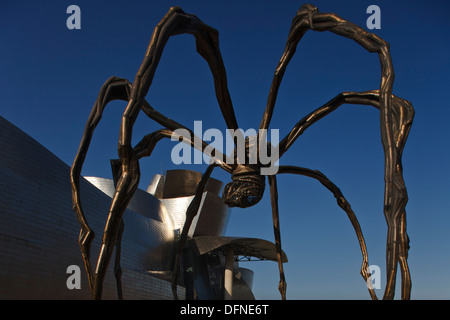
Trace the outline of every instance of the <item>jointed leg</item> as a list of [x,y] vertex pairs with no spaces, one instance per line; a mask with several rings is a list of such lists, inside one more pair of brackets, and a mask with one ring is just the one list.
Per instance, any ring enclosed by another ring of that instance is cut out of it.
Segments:
[[[339,17],[333,13],[321,13],[314,5],[306,4],[301,7],[293,19],[285,49],[276,69],[263,118],[259,129],[267,129],[271,120],[279,86],[287,66],[295,52],[298,44],[302,37],[309,29],[319,31],[329,31],[353,40],[370,52],[378,52],[382,75],[378,96],[380,111],[381,137],[385,156],[385,187],[384,212],[388,227],[387,252],[387,285],[384,297],[391,300],[394,296],[396,267],[399,258],[397,244],[398,238],[405,238],[399,226],[400,217],[405,210],[407,196],[402,177],[402,172],[398,169],[402,151],[396,143],[395,124],[392,107],[392,87],[394,79],[394,73],[388,43],[374,34],[368,32],[356,25]],[[407,282],[409,279],[404,278]]]
[[119,230],[118,236],[116,241],[115,250],[116,250],[115,255],[115,259],[114,272],[116,280],[117,291],[118,297],[119,300],[123,300],[122,283],[121,279],[122,273],[121,264],[120,266],[121,252],[121,243],[124,227],[123,219],[122,219]]
[[[90,263],[90,248],[94,233],[89,227],[81,205],[79,185],[81,170],[93,133],[102,115],[103,110],[108,102],[114,99],[119,99],[129,101],[128,105],[122,119],[119,142],[119,156],[124,170],[120,179],[124,178],[123,182],[129,182],[134,180],[125,179],[138,172],[132,160],[131,135],[133,126],[140,108],[150,117],[167,128],[174,130],[182,126],[162,115],[152,108],[144,99],[152,81],[153,76],[162,53],[163,48],[168,38],[172,35],[182,33],[193,33],[197,41],[197,50],[208,63],[213,74],[216,93],[222,113],[229,128],[237,129],[237,124],[227,87],[225,70],[218,45],[217,31],[203,23],[194,16],[186,14],[179,8],[172,8],[155,29],[144,60],[132,86],[127,80],[114,78],[109,79],[101,89],[99,96],[88,120],[79,149],[70,172],[71,178],[73,205],[77,218],[81,226],[79,241],[91,291],[94,287],[94,279]],[[129,190],[134,193],[133,188],[127,185],[119,190]],[[115,209],[111,213],[114,217],[117,213]],[[115,205],[111,208],[124,207],[121,205]],[[123,199],[121,195],[116,199]],[[133,173],[127,172],[132,169]],[[127,199],[128,195],[123,198]]]
[[[131,90],[131,85],[128,80],[115,77],[110,77],[102,87],[88,120],[84,131],[82,140],[70,172],[72,191],[73,207],[81,227],[79,242],[91,292],[95,297],[100,298],[98,291],[100,289],[94,289],[94,276],[90,262],[90,250],[94,232],[90,228],[85,217],[82,207],[80,194],[79,181],[83,164],[95,129],[99,122],[106,106],[110,101],[118,99],[128,101]],[[191,133],[188,129],[176,122],[167,118],[155,110],[143,99],[141,108],[149,117],[166,126],[176,129],[184,129]],[[124,166],[121,160],[114,160],[113,165],[118,169],[114,171],[114,179],[116,184],[124,174],[128,177],[135,176],[132,180],[126,179],[127,183],[138,178],[138,164],[133,161],[129,161],[125,165],[125,169],[133,167],[133,173],[129,173],[124,172]],[[122,216],[120,215],[124,214],[117,211],[118,205],[115,201],[118,199],[131,199],[135,189],[134,187],[124,187],[116,192],[117,197],[111,208],[116,208],[109,214]],[[148,143],[144,142],[138,145],[136,151],[138,152],[136,160],[144,156],[148,156],[154,148],[148,149]],[[156,138],[155,143],[163,137],[169,137],[173,134],[171,130],[162,131],[151,137]],[[225,158],[217,150],[209,148],[212,156],[216,155],[220,160]],[[96,273],[100,270],[106,270],[105,263],[99,263]],[[122,145],[122,149],[119,148],[119,157],[122,153],[123,160],[124,150],[130,150]],[[108,256],[107,251],[102,251],[100,258]],[[208,144],[202,141],[201,146],[196,146],[204,149]],[[229,172],[230,168],[224,163],[220,165]],[[104,275],[98,275],[97,279],[103,279]],[[127,157],[136,157],[128,152]],[[126,206],[120,205],[121,210],[125,210]],[[96,288],[101,288],[98,284],[98,280]],[[194,146],[193,140],[189,142]],[[118,195],[122,192],[126,193],[123,195]],[[135,164],[130,167],[130,162]]]
[[[221,166],[225,171],[229,167],[216,164],[211,164],[204,173],[197,187],[195,195],[187,210],[185,223],[177,246],[172,277],[172,290],[175,299],[178,299],[177,289],[181,256],[187,239],[188,232],[194,218],[197,214],[202,198],[204,188],[213,170],[217,166]],[[152,153],[157,142],[164,138],[169,138],[177,134],[167,129],[161,129],[144,137],[136,146],[134,149],[134,153],[138,159],[148,156]],[[194,147],[194,140],[187,141],[182,140]]]
[[[94,237],[94,233],[89,227],[82,208],[81,202],[79,181],[80,181],[81,170],[95,129],[101,119],[102,115],[107,104],[113,100],[121,100],[128,101],[131,90],[131,85],[129,81],[125,79],[115,77],[111,77],[105,82],[100,91],[96,101],[86,124],[82,139],[76,156],[70,171],[73,203],[73,208],[81,227],[79,243],[84,263],[88,278],[91,294],[99,298],[100,296],[94,287],[100,288],[94,285],[94,275],[90,262],[90,250],[92,241]],[[115,160],[113,164],[113,172],[115,185],[119,183],[123,170],[123,166],[129,166],[130,160],[127,165],[120,160]],[[145,100],[141,106],[145,113],[158,116],[159,114],[151,108]],[[132,194],[126,194],[116,198],[119,199],[123,198],[127,199],[131,198]],[[128,188],[122,187],[119,192],[127,192]],[[134,194],[133,187],[129,191]],[[134,167],[134,174],[138,173]],[[102,275],[95,277],[102,279]],[[107,252],[102,252],[103,257]],[[134,175],[128,174],[128,178]],[[123,212],[117,215],[121,217]],[[130,178],[123,181],[130,181]],[[164,121],[164,116],[160,116]],[[118,204],[114,204],[115,209]],[[110,233],[107,229],[105,233]],[[137,179],[136,175],[133,179]],[[103,265],[103,262],[98,265]]]
[[107,268],[119,235],[122,222],[122,216],[128,205],[139,183],[140,172],[137,158],[132,153],[132,157],[123,162],[122,163],[122,173],[117,185],[115,194],[111,205],[103,236],[102,245],[94,276],[93,299],[100,299],[102,294],[102,286],[104,278],[106,274]]
[[408,236],[406,232],[406,214],[407,213],[403,212],[401,219],[399,250],[399,262],[401,270],[402,280],[402,293],[401,298],[404,300],[409,300],[411,291],[411,280],[410,273],[407,261],[408,256],[409,244],[409,240]]
[[197,187],[196,192],[194,198],[188,207],[186,214],[186,218],[180,238],[179,243],[178,241],[176,252],[173,272],[172,277],[172,290],[175,300],[178,300],[177,288],[180,269],[180,261],[181,257],[187,238],[190,227],[195,216],[197,215],[202,198],[204,189],[209,178],[213,170],[217,165],[215,164],[210,164],[207,169],[203,175]]
[[[280,142],[279,146],[280,157],[284,154],[303,133],[307,129],[312,125],[340,107],[345,104],[366,105],[370,105],[380,110],[380,94],[379,90],[371,90],[362,92],[344,92],[339,94],[328,102],[310,113],[297,122],[297,123],[286,137]],[[411,104],[407,101],[392,94],[392,116],[394,120],[392,124],[394,136],[396,137],[395,144],[396,148],[401,152],[405,144],[414,116],[414,110]]]
[[[367,250],[364,238],[358,221],[355,214],[352,209],[350,205],[343,195],[338,187],[334,184],[324,175],[320,171],[310,169],[293,166],[280,166],[278,173],[287,173],[298,174],[306,176],[313,178],[317,180],[329,190],[331,191],[336,199],[338,204],[347,214],[352,224],[358,238],[359,243],[363,257],[363,263],[361,267],[361,274],[364,279],[367,283],[371,283],[371,279],[369,271],[369,267]],[[377,298],[375,292],[373,288],[368,288],[372,299],[376,300]]]
[[86,124],[81,142],[76,156],[70,171],[73,205],[74,210],[81,227],[79,239],[79,243],[86,271],[91,292],[93,292],[94,282],[94,278],[90,262],[90,250],[92,241],[94,237],[94,232],[90,228],[85,217],[81,204],[80,189],[79,184],[82,166],[86,156],[94,131],[100,120],[104,110],[109,101],[118,99],[127,101],[129,92],[131,88],[130,83],[125,79],[114,77],[110,77],[102,87]]
[[[388,227],[386,263],[387,271],[387,283],[386,287],[385,298],[389,299],[393,298],[395,285],[395,279],[397,264],[400,258],[400,262],[402,277],[402,298],[406,299],[409,297],[411,288],[411,280],[407,263],[408,237],[406,233],[406,215],[405,208],[407,200],[406,188],[403,180],[402,173],[401,157],[404,146],[411,127],[414,114],[413,108],[409,102],[396,96],[392,95],[392,120],[391,125],[395,139],[393,145],[393,150],[395,150],[395,156],[391,165],[394,171],[395,183],[386,183],[385,197],[385,214]],[[299,121],[285,138],[280,143],[280,156],[286,152],[292,145],[295,141],[307,128],[345,103],[363,105],[371,105],[379,109],[381,108],[380,98],[380,94],[378,90],[359,92],[345,92],[340,94],[321,107],[312,112]]]
[[287,285],[285,279],[283,264],[282,256],[281,239],[279,219],[278,200],[278,195],[276,177],[275,175],[269,175],[268,179],[270,187],[271,200],[273,223],[274,231],[276,248],[279,271],[280,275],[279,290],[282,296],[282,300],[286,300],[286,291]]
[[309,4],[304,4],[298,11],[292,22],[283,54],[276,68],[269,94],[265,111],[260,125],[260,129],[268,129],[274,109],[278,91],[280,85],[286,69],[296,50],[299,42],[308,30],[321,31],[329,31],[353,40],[370,52],[377,52],[380,59],[382,78],[380,88],[380,105],[383,110],[382,115],[382,120],[386,117],[385,121],[386,125],[384,129],[388,130],[390,126],[390,116],[392,85],[394,78],[394,73],[389,50],[389,44],[385,41],[374,34],[368,32],[356,25],[350,22],[345,20],[333,13],[325,13],[319,12],[317,7]]
[[[120,263],[121,255],[121,245],[122,237],[124,229],[124,224],[123,219],[121,219],[118,236],[116,240],[115,249],[115,255],[114,272],[116,280],[116,284],[118,297],[119,300],[123,300],[122,283],[121,279],[122,271]],[[119,178],[121,174],[121,165],[120,160],[111,159],[111,165],[114,185],[116,189]]]

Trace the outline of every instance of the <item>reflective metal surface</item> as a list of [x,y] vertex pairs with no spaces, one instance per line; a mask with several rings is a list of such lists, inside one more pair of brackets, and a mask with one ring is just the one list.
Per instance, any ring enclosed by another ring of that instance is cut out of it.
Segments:
[[[128,209],[133,211],[144,216],[161,222],[167,225],[168,229],[174,230],[174,223],[171,216],[167,211],[164,205],[155,197],[147,192],[140,189],[137,189],[133,197],[130,201],[128,205]],[[115,190],[113,180],[97,177],[83,177],[88,181],[96,187],[112,198],[114,196]]]
[[[277,261],[277,252],[275,244],[266,240],[254,238],[230,237],[221,236],[223,237],[209,236],[199,236],[188,241],[197,249],[199,254],[201,255],[217,250],[223,251],[228,246],[233,247],[234,253],[236,255],[255,257],[264,260],[268,260]],[[285,263],[289,260],[283,250],[282,255],[282,262]]]
[[[124,78],[110,77],[101,88],[85,127],[84,133],[70,172],[74,210],[81,227],[79,242],[93,297],[100,300],[102,293],[102,285],[115,244],[120,242],[120,232],[124,212],[140,181],[139,160],[151,155],[157,142],[164,138],[173,137],[178,129],[192,131],[155,110],[146,99],[164,48],[169,38],[174,35],[187,33],[195,36],[197,52],[207,61],[213,76],[216,97],[228,129],[238,130],[238,125],[227,85],[227,77],[219,46],[218,32],[194,15],[185,12],[179,7],[172,7],[156,26],[146,52],[144,59],[137,72],[133,83]],[[370,105],[380,110],[381,141],[384,152],[384,167],[385,193],[383,211],[388,227],[386,249],[387,283],[384,294],[384,299],[394,299],[397,268],[400,267],[402,286],[402,299],[410,299],[411,279],[408,264],[409,239],[406,230],[406,205],[408,198],[402,170],[402,152],[412,124],[414,109],[409,102],[393,94],[394,70],[388,42],[333,13],[323,13],[313,4],[303,4],[293,17],[283,53],[276,67],[266,106],[259,128],[260,132],[268,129],[273,115],[279,88],[288,65],[295,53],[299,42],[308,31],[328,31],[354,41],[367,51],[379,55],[381,78],[379,89],[361,92],[342,92],[324,105],[312,111],[297,122],[290,132],[277,146],[280,158],[309,127],[344,104]],[[114,160],[114,173],[117,189],[109,211],[108,223],[105,227],[101,253],[97,259],[95,269],[90,264],[90,249],[94,234],[87,221],[82,205],[80,190],[81,169],[94,132],[108,103],[118,99],[128,102],[121,124],[118,145],[119,160]],[[181,256],[192,223],[202,201],[204,188],[214,168],[219,167],[232,175],[233,182],[225,187],[224,201],[232,206],[247,207],[254,205],[261,199],[265,179],[262,170],[266,168],[265,162],[257,156],[256,163],[226,163],[220,152],[204,141],[200,141],[201,147],[192,135],[186,142],[215,159],[202,176],[194,173],[183,173],[180,179],[172,179],[175,185],[166,183],[163,193],[164,198],[182,197],[195,195],[187,211],[185,223],[176,252],[173,283],[175,300],[177,298],[176,287]],[[366,283],[371,282],[367,250],[359,222],[349,203],[337,186],[321,172],[296,166],[280,166],[278,173],[302,175],[315,179],[332,192],[338,205],[347,213],[358,239],[363,259],[360,272]],[[270,188],[272,215],[280,279],[279,288],[282,298],[286,299],[286,283],[283,268],[276,173],[267,175]],[[132,145],[132,135],[135,122],[141,111],[164,128],[144,136],[136,146]],[[257,133],[259,148],[265,144],[264,134]],[[377,299],[375,291],[369,287],[369,293],[372,299]],[[236,149],[240,146],[235,142]]]
[[[205,191],[203,194],[198,212],[191,225],[188,233],[189,237],[204,235],[217,236],[224,235],[226,228],[228,222],[230,209],[224,204],[223,199],[214,194]],[[185,223],[187,209],[194,198],[194,196],[189,196],[187,197],[183,197],[168,199],[165,198],[160,200],[171,216],[174,222],[174,228],[182,231]]]
[[[0,299],[70,300],[90,298],[90,291],[77,240],[79,233],[79,226],[73,214],[70,183],[67,178],[70,168],[61,160],[33,139],[0,116],[0,145],[2,152],[0,162]],[[132,201],[133,209],[125,211],[121,261],[123,292],[124,299],[173,299],[170,282],[151,275],[149,271],[163,273],[172,271],[174,244],[173,223],[167,213],[155,198],[141,190],[136,193],[137,197]],[[99,186],[102,184],[103,192],[82,177],[80,183],[84,206],[89,214],[89,223],[98,236],[94,240],[92,246],[92,254],[97,254],[101,246],[101,238],[111,201],[111,197],[104,192],[111,194],[110,179],[95,179]],[[112,267],[106,274],[103,293],[103,299],[117,299],[116,279]],[[80,288],[71,290],[65,284],[70,275],[66,271],[69,266],[79,266]],[[184,297],[184,288],[179,287],[179,296]]]
[[253,277],[254,273],[252,270],[244,268],[237,266],[234,272],[233,287],[233,300],[255,300],[252,290]]
[[[165,180],[163,191],[163,198],[176,198],[190,196],[195,195],[197,187],[201,179],[202,174],[199,172],[188,170],[167,170]],[[222,182],[210,177],[203,191],[206,191],[213,194],[218,194],[221,188]]]
[[152,179],[146,191],[154,196],[159,199],[162,198],[164,185],[164,176],[160,174],[155,174]]

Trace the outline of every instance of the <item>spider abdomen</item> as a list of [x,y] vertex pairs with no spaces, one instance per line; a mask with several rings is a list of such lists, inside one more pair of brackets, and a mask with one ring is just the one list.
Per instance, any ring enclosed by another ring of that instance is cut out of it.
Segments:
[[247,165],[238,165],[232,175],[232,181],[225,186],[223,192],[223,198],[226,204],[230,207],[239,207],[244,208],[252,206],[258,203],[263,196],[265,185],[265,177],[259,174],[259,171]]

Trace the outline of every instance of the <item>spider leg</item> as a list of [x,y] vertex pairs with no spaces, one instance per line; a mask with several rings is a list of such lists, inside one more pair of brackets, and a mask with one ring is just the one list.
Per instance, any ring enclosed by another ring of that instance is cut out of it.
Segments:
[[[237,124],[226,84],[226,76],[218,45],[217,31],[206,25],[193,15],[186,14],[178,7],[173,7],[164,17],[154,30],[152,37],[143,61],[137,73],[130,92],[128,104],[122,118],[120,130],[118,152],[122,167],[122,171],[112,203],[104,234],[102,247],[98,261],[94,279],[94,298],[99,298],[101,294],[101,287],[112,252],[112,243],[116,240],[121,217],[137,187],[140,175],[138,159],[131,146],[132,129],[151,84],[165,45],[170,36],[182,33],[192,33],[196,38],[197,50],[207,61],[213,74],[217,98],[226,122],[229,128],[237,129]],[[188,213],[187,222],[192,214],[190,209]],[[196,202],[194,198],[191,208],[195,207]],[[177,259],[182,252],[177,249]],[[167,126],[167,128],[172,130],[175,128]],[[177,297],[175,289],[173,296]],[[179,267],[176,262],[175,270]],[[211,170],[216,165],[211,165]]]
[[[194,16],[186,14],[179,8],[172,8],[155,29],[147,53],[132,86],[127,80],[111,77],[103,86],[86,125],[82,140],[71,170],[72,197],[77,218],[81,226],[79,242],[89,281],[89,285],[92,293],[94,278],[90,262],[90,246],[95,233],[90,229],[81,206],[79,187],[79,179],[83,163],[87,153],[94,130],[101,118],[103,110],[108,102],[115,99],[119,99],[129,101],[122,119],[119,141],[119,156],[124,168],[129,168],[139,175],[135,164],[130,165],[132,161],[131,141],[132,129],[140,109],[155,121],[172,130],[186,128],[176,122],[167,118],[155,110],[145,101],[144,97],[150,87],[155,70],[161,56],[163,47],[171,35],[182,33],[193,33],[197,41],[197,50],[207,61],[213,74],[216,93],[222,113],[229,128],[237,129],[238,128],[227,87],[225,70],[218,45],[218,36],[217,31],[203,23]],[[122,175],[129,175],[129,172],[122,171]],[[129,189],[124,187],[121,192]],[[116,209],[111,214],[116,215]],[[134,192],[132,187],[129,192]]]
[[[102,86],[99,93],[86,124],[81,142],[72,166],[70,172],[72,192],[73,208],[75,212],[81,228],[79,239],[79,243],[85,268],[87,273],[90,290],[94,296],[94,276],[90,262],[90,254],[91,244],[94,237],[94,231],[89,227],[82,208],[80,193],[80,186],[79,184],[82,166],[84,162],[91,141],[96,127],[101,119],[102,115],[107,104],[113,100],[121,100],[128,101],[131,89],[131,85],[129,81],[123,78],[111,77]],[[164,117],[155,110],[144,100],[141,106],[144,112],[149,116],[156,121],[182,128],[182,125]],[[121,160],[116,160],[113,164],[113,174],[116,186],[120,178],[122,164]],[[120,247],[120,238],[117,243]]]
[[180,261],[181,257],[187,238],[190,227],[195,216],[197,215],[199,207],[201,203],[204,188],[213,170],[218,164],[210,164],[207,169],[203,175],[197,187],[195,196],[192,201],[188,207],[186,214],[186,218],[180,238],[178,242],[175,257],[175,259],[172,277],[172,289],[173,295],[175,300],[178,300],[177,287],[180,269]]
[[122,283],[121,279],[122,273],[121,264],[120,266],[121,252],[121,243],[124,227],[123,219],[121,219],[118,235],[115,246],[116,247],[115,252],[115,257],[114,272],[116,280],[116,284],[118,297],[119,300],[123,300]]
[[[179,131],[174,131],[167,129],[161,129],[154,132],[143,137],[141,141],[135,146],[133,150],[137,158],[139,159],[150,156],[157,142],[164,138],[168,138],[174,140],[174,137],[180,141],[190,145],[190,146],[199,150],[211,157],[211,161],[213,161],[219,166],[227,172],[231,173],[231,166],[224,162],[225,157],[221,152],[214,148],[213,148],[204,141],[195,136],[191,130],[187,129],[183,132]],[[197,139],[201,141],[201,145],[196,143]]]
[[[314,5],[306,4],[300,8],[292,22],[284,52],[277,66],[270,90],[266,108],[259,129],[267,129],[270,123],[279,87],[286,68],[294,54],[300,40],[309,29],[319,31],[329,31],[353,40],[370,52],[378,52],[381,68],[381,78],[379,94],[381,138],[385,156],[385,182],[384,213],[388,226],[387,249],[387,283],[384,298],[393,299],[395,288],[396,267],[399,257],[398,243],[400,238],[405,239],[399,222],[404,212],[407,200],[406,190],[399,165],[399,160],[401,153],[395,143],[395,126],[392,105],[392,89],[394,78],[394,72],[388,43],[374,34],[366,32],[365,30],[333,13],[321,13]],[[261,135],[259,143],[263,142]]]
[[[207,25],[194,15],[188,14],[178,7],[172,7],[162,20],[158,24],[154,30],[152,37],[143,61],[136,75],[131,94],[130,105],[130,111],[136,109],[135,104],[139,105],[148,91],[153,80],[154,75],[165,45],[170,37],[174,35],[186,33],[193,34],[196,39],[196,45],[198,53],[206,60],[213,75],[216,95],[221,110],[227,125],[231,129],[238,129],[238,127],[227,85],[226,73],[219,47],[217,30]],[[174,130],[177,129],[166,124],[162,124],[169,129]]]
[[[368,256],[365,241],[357,218],[350,205],[343,195],[339,188],[327,178],[324,174],[319,171],[295,166],[280,166],[278,172],[280,174],[287,173],[304,175],[313,178],[317,180],[330,191],[331,191],[336,199],[338,204],[347,214],[356,233],[363,257],[363,261],[360,272],[366,283],[371,283],[371,276],[369,270]],[[368,288],[370,295],[373,300],[377,300],[377,297],[373,288],[372,289],[369,285]]]
[[278,201],[278,195],[276,177],[275,175],[268,175],[268,179],[270,187],[271,200],[273,223],[274,231],[276,248],[278,265],[279,269],[280,277],[279,287],[278,287],[282,297],[282,300],[286,300],[286,294],[287,284],[285,280],[282,255],[281,241],[280,228],[279,218]]
[[406,214],[407,213],[403,212],[401,218],[400,232],[399,255],[399,259],[401,271],[402,281],[402,293],[401,298],[404,300],[409,300],[411,291],[411,278],[409,269],[407,261],[408,256],[409,244],[409,238],[406,231]]
[[161,56],[163,48],[168,38],[172,35],[182,33],[193,33],[196,38],[197,50],[207,62],[213,74],[216,93],[222,113],[229,128],[238,129],[237,123],[227,86],[226,74],[218,44],[218,32],[200,21],[197,17],[186,14],[179,8],[171,8],[155,29],[143,62],[132,85],[126,80],[113,77],[104,84],[86,125],[82,140],[70,172],[72,189],[73,207],[81,227],[79,242],[91,292],[93,288],[93,275],[90,260],[90,249],[94,233],[89,226],[81,205],[79,186],[79,179],[82,167],[94,130],[101,118],[102,112],[108,101],[115,99],[130,100],[122,119],[122,123],[120,131],[119,152],[121,160],[131,158],[131,131],[140,108],[151,118],[173,131],[182,126],[162,115],[151,107],[143,98],[150,87],[155,70]]
[[139,165],[138,160],[131,151],[131,157],[122,159],[122,173],[117,183],[116,189],[109,212],[105,228],[103,235],[102,244],[94,276],[93,299],[100,299],[102,292],[102,286],[108,265],[119,236],[122,223],[122,216],[128,205],[138,185],[140,176]]
[[[219,166],[226,171],[228,171],[229,167],[223,163],[217,162],[210,165],[202,176],[202,177],[196,190],[196,194],[193,199],[187,210],[186,219],[180,239],[177,246],[172,277],[172,290],[175,299],[178,299],[177,288],[181,256],[187,239],[187,235],[193,220],[197,213],[201,202],[204,188],[213,170],[217,166]],[[198,147],[194,142],[194,138],[188,139],[185,137],[178,136],[177,133],[167,129],[161,129],[147,135],[134,147],[133,151],[137,159],[150,156],[156,145],[162,138],[172,138],[174,135],[179,138],[183,138],[182,142],[189,144],[193,147]],[[214,148],[208,155],[212,156],[217,155],[218,151],[217,152]],[[112,160],[116,162],[120,160]]]
[[[412,123],[414,115],[414,110],[411,104],[407,101],[392,94],[392,124],[394,143],[392,144],[395,156],[392,164],[394,175],[394,183],[390,183],[386,179],[385,200],[385,215],[388,227],[387,242],[386,264],[387,272],[387,281],[385,294],[385,298],[389,299],[393,298],[395,285],[395,280],[397,263],[400,262],[402,278],[402,299],[409,299],[411,288],[411,279],[407,262],[408,251],[409,247],[409,240],[406,231],[406,213],[405,209],[407,201],[407,196],[405,184],[402,175],[402,171],[401,157]],[[379,89],[360,93],[356,92],[345,92],[340,94],[321,107],[312,112],[300,120],[286,137],[281,141],[279,150],[280,156],[288,150],[299,136],[310,126],[330,113],[334,111],[343,104],[371,105],[379,109],[381,108],[380,95]]]
[[79,244],[81,251],[83,260],[88,277],[89,286],[91,291],[93,290],[93,275],[90,262],[90,254],[91,244],[94,237],[94,232],[89,226],[82,207],[80,193],[80,186],[79,184],[82,166],[86,156],[94,131],[102,116],[104,109],[109,101],[118,99],[123,100],[127,100],[130,88],[130,84],[128,80],[115,77],[110,77],[103,85],[99,93],[86,124],[81,142],[70,171],[73,206],[78,221],[81,227],[79,238]]
[[323,31],[329,31],[353,40],[370,52],[377,52],[379,56],[381,68],[380,103],[384,110],[382,116],[386,118],[386,130],[388,130],[390,105],[390,95],[392,91],[392,85],[394,78],[394,73],[388,43],[374,34],[367,32],[360,27],[350,22],[345,20],[333,13],[325,13],[319,12],[317,7],[307,4],[301,7],[298,11],[292,22],[283,54],[276,68],[270,90],[265,111],[260,125],[260,129],[268,129],[272,116],[279,88],[286,69],[296,50],[299,42],[308,30]]
[[[116,241],[115,248],[115,253],[114,274],[116,279],[116,283],[118,298],[119,300],[123,300],[122,283],[121,279],[122,271],[120,263],[121,255],[121,245],[122,237],[124,229],[124,223],[122,218],[121,221],[118,236]],[[120,176],[121,165],[120,160],[111,160],[111,167],[112,169],[114,186],[117,187],[117,183]]]
[[[371,90],[362,92],[344,92],[339,94],[328,102],[310,113],[297,122],[287,136],[283,138],[279,145],[280,158],[306,130],[315,123],[337,109],[344,104],[367,105],[380,109],[380,99],[379,90]],[[411,104],[407,101],[392,94],[392,106],[394,135],[396,137],[395,146],[401,153],[405,144],[414,116],[414,110]]]

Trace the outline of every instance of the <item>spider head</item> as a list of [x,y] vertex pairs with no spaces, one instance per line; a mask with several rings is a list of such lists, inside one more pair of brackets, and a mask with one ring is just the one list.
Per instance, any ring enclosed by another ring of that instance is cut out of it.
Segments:
[[263,196],[265,185],[265,178],[259,174],[259,170],[246,165],[238,165],[232,174],[232,181],[225,186],[223,192],[223,198],[226,204],[230,207],[239,207],[244,208],[252,206],[259,202]]

